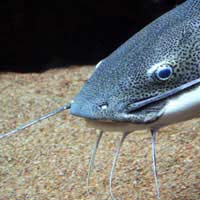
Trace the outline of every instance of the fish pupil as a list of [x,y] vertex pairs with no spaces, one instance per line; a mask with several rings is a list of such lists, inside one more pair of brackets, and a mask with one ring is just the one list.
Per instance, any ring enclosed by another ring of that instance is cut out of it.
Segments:
[[156,74],[157,78],[160,80],[166,80],[170,78],[172,74],[172,72],[173,72],[171,67],[169,66],[164,66],[164,67],[157,69]]

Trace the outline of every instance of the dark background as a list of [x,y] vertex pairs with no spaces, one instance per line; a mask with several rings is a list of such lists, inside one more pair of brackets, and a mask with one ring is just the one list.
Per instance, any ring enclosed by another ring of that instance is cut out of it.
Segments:
[[18,71],[22,72],[41,71],[54,67],[58,67],[67,66],[73,64],[94,64],[110,53],[122,43],[147,24],[165,12],[173,8],[177,4],[185,0],[97,0],[57,0],[53,2],[45,0],[15,0],[17,1],[10,0],[4,1],[2,0],[0,4],[0,71]]

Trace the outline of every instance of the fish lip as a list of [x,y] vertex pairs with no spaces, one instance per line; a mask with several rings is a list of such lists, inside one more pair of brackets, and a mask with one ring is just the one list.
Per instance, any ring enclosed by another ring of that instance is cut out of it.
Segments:
[[145,119],[144,120],[137,118],[136,117],[134,114],[121,113],[117,113],[114,117],[113,119],[109,118],[103,118],[105,117],[99,118],[91,118],[85,117],[83,118],[87,121],[93,121],[105,123],[111,124],[112,123],[126,123],[143,124],[147,124],[152,123],[161,117],[164,112],[164,111],[162,108],[155,117],[151,118],[145,117]]

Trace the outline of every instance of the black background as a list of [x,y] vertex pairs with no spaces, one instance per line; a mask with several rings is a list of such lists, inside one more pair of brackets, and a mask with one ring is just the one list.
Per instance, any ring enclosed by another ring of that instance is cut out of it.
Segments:
[[110,53],[122,43],[147,24],[165,12],[173,8],[177,4],[184,1],[182,0],[97,0],[81,0],[77,1],[67,0],[57,0],[52,2],[45,0],[15,0],[17,1],[10,0],[4,1],[2,0],[0,4],[0,71],[18,71],[23,72],[42,71],[52,67],[56,67],[67,66],[73,64],[94,64]]

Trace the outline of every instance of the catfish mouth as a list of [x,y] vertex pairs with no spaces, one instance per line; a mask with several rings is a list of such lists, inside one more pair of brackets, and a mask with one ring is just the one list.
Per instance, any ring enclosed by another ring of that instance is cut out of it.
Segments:
[[[71,112],[71,114],[81,117],[86,118],[84,119],[95,121],[95,122],[112,123],[116,122],[119,123],[124,123],[145,124],[152,123],[159,119],[164,113],[164,109],[168,99],[180,94],[180,93],[193,87],[199,84],[200,82],[200,78],[189,82],[170,90],[158,95],[154,96],[135,102],[129,102],[125,105],[120,110],[116,111],[114,109],[116,108],[113,108],[111,112],[109,108],[104,110],[103,114],[100,114],[93,112],[88,111],[87,107],[83,103],[79,106],[80,99],[76,103],[76,98],[75,100],[76,104],[72,103]],[[99,107],[99,111],[101,111],[100,109]]]

